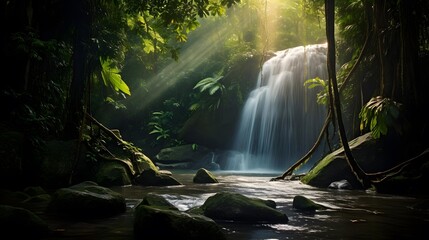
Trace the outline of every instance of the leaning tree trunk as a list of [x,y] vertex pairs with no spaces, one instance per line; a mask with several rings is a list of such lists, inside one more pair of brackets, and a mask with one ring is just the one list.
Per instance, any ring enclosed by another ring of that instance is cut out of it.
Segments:
[[335,0],[325,0],[326,31],[328,46],[327,63],[329,78],[331,84],[334,103],[333,109],[335,110],[335,115],[338,126],[339,133],[341,142],[345,153],[348,164],[353,172],[360,181],[365,188],[369,186],[369,181],[365,173],[359,166],[355,160],[350,149],[346,135],[344,125],[342,119],[341,106],[336,76],[335,64],[336,60],[335,53],[334,21],[335,10],[334,8],[335,4]]

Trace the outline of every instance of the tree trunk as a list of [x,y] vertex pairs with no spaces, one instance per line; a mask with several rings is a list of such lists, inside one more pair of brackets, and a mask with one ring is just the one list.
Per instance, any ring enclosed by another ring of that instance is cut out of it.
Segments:
[[417,62],[418,54],[418,49],[419,45],[418,40],[418,23],[416,17],[415,10],[416,12],[417,1],[412,1],[402,0],[399,1],[400,17],[400,24],[401,46],[401,81],[403,102],[409,106],[413,106],[417,105],[417,96],[415,82],[415,63]]
[[79,0],[77,1],[73,1],[72,5],[72,9],[74,12],[75,27],[73,53],[73,68],[72,79],[68,97],[68,104],[66,120],[64,128],[64,137],[67,139],[75,139],[79,137],[79,129],[83,119],[84,107],[85,85],[86,87],[87,73],[86,69],[88,53],[87,45],[90,37],[90,33],[89,29],[90,25],[90,19],[87,5],[85,0]]
[[338,126],[339,133],[341,141],[346,157],[348,164],[355,175],[362,184],[364,188],[369,187],[369,182],[366,175],[363,171],[359,166],[355,160],[350,149],[346,135],[344,125],[342,120],[341,105],[339,97],[338,84],[337,84],[335,64],[336,61],[335,52],[334,21],[335,5],[335,0],[325,0],[326,31],[328,46],[328,55],[327,53],[328,60],[327,64],[328,68],[329,80],[332,84],[331,86],[333,95],[335,115]]

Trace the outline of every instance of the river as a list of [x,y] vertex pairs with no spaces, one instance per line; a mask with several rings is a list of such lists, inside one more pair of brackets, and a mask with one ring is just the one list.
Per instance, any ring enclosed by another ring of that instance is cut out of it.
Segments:
[[[429,227],[429,211],[413,208],[414,205],[424,201],[420,198],[382,194],[371,191],[324,189],[315,188],[296,181],[281,181],[271,182],[270,179],[280,173],[247,173],[219,171],[214,173],[220,183],[216,184],[194,184],[192,181],[195,171],[173,171],[173,176],[184,184],[180,186],[160,187],[127,186],[111,188],[127,197],[127,212],[112,218],[82,222],[60,223],[64,226],[57,225],[57,231],[63,231],[60,239],[104,239],[128,240],[133,239],[133,209],[148,192],[160,194],[178,208],[183,211],[193,207],[202,205],[207,198],[221,191],[228,191],[240,193],[250,197],[255,197],[274,200],[277,204],[277,209],[285,213],[289,219],[288,224],[253,224],[222,222],[220,224],[228,239],[235,240],[250,240],[313,239],[429,239],[429,234],[426,228]],[[304,213],[296,210],[291,206],[295,195],[302,195],[329,208],[325,210],[318,210],[315,214]]]

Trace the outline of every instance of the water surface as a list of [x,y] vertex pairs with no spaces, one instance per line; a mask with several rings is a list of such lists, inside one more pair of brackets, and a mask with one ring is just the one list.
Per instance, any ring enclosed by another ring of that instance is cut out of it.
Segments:
[[[122,193],[131,202],[138,202],[146,193],[151,192],[157,193],[163,196],[182,211],[202,205],[207,198],[221,191],[228,191],[240,193],[250,197],[255,197],[274,200],[277,204],[277,209],[285,213],[289,218],[289,222],[285,224],[257,224],[219,223],[223,228],[229,239],[311,239],[429,239],[425,227],[429,227],[429,211],[413,209],[413,205],[423,200],[418,198],[380,194],[368,191],[323,189],[316,188],[303,184],[298,181],[285,181],[271,182],[270,179],[279,174],[273,173],[260,174],[256,173],[224,172],[214,172],[220,182],[219,184],[196,184],[192,183],[194,172],[174,172],[174,177],[183,183],[183,186],[165,187],[145,187],[135,186],[115,188],[115,190]],[[330,208],[318,211],[314,214],[306,214],[293,209],[292,204],[295,195],[302,195]]]

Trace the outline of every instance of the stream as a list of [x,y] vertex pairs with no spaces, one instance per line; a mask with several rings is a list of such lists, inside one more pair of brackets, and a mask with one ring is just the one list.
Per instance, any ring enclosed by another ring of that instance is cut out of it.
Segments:
[[[418,198],[375,193],[371,191],[324,189],[315,188],[296,181],[283,181],[271,182],[270,179],[280,173],[250,173],[219,171],[214,173],[220,183],[216,184],[194,184],[192,181],[195,171],[174,170],[172,175],[183,184],[182,186],[160,187],[127,186],[110,188],[124,195],[127,200],[127,210],[124,214],[106,219],[83,222],[57,223],[56,230],[61,232],[55,239],[74,239],[105,239],[128,240],[133,239],[133,209],[142,199],[149,192],[161,195],[182,211],[202,205],[207,198],[221,191],[228,191],[240,193],[246,196],[274,200],[277,205],[277,209],[285,213],[289,219],[288,224],[256,224],[224,222],[219,222],[228,239],[235,240],[247,240],[314,239],[429,239],[429,232],[424,228],[429,227],[429,211],[416,209],[412,207],[423,200]],[[296,211],[292,206],[293,197],[297,195],[302,195],[329,208],[312,214]]]

